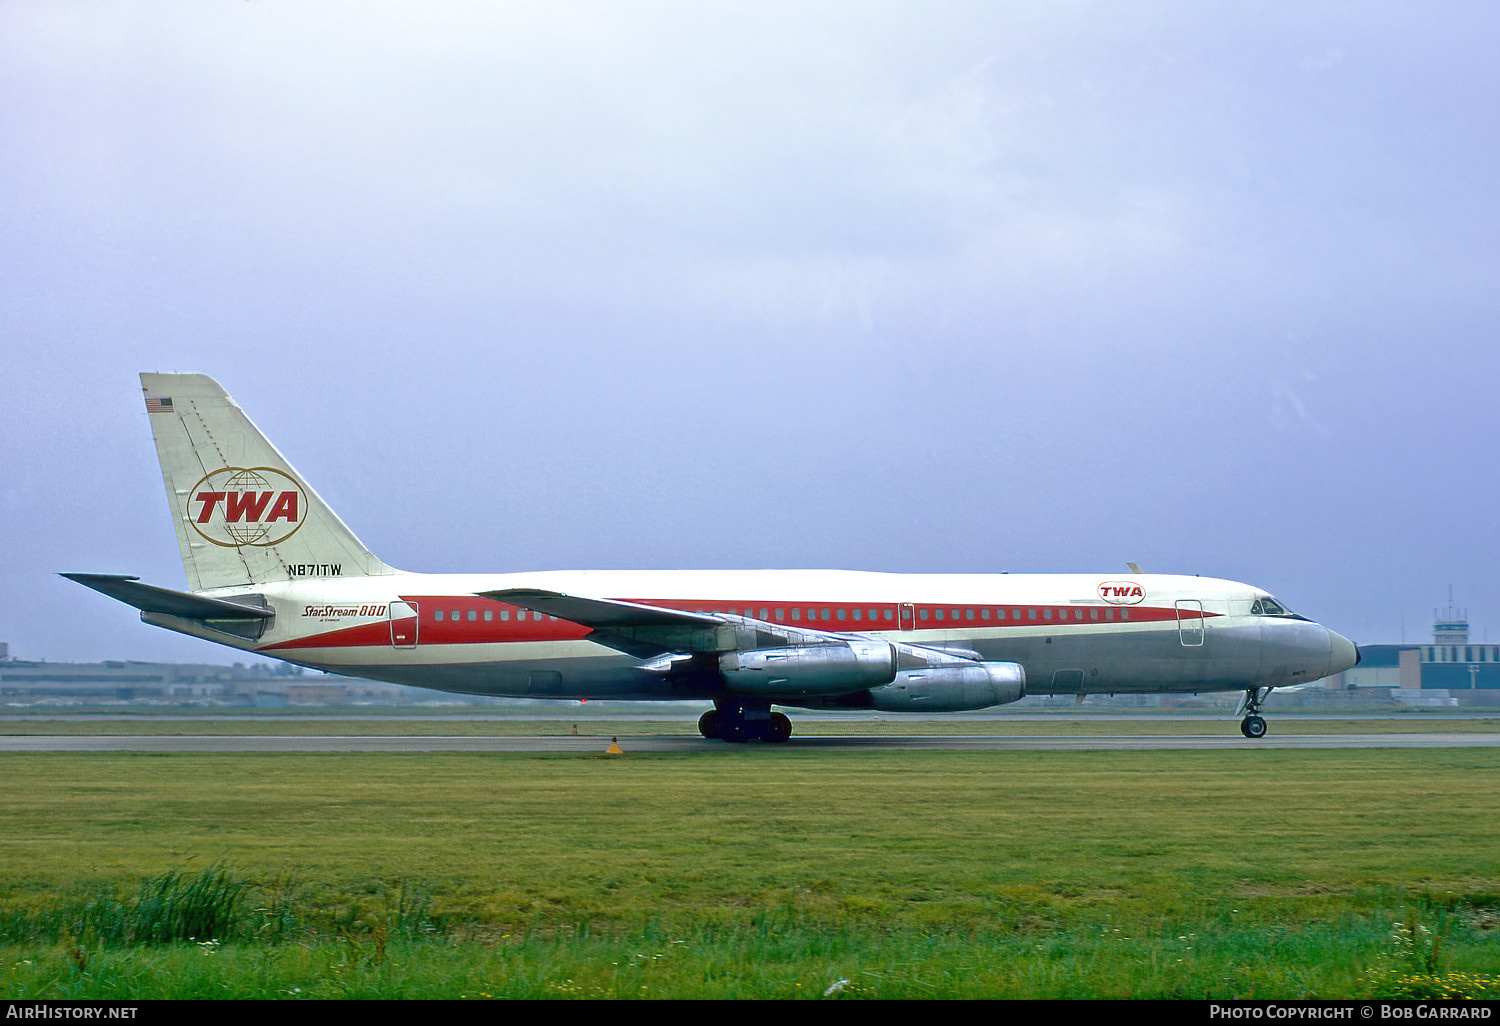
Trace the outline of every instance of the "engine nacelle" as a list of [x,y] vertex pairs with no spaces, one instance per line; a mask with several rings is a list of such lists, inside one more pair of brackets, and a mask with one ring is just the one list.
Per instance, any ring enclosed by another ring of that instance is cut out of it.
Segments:
[[1008,662],[967,662],[960,664],[937,665],[900,671],[889,685],[869,690],[870,708],[894,712],[951,712],[976,710],[1017,701],[1025,695],[1025,671],[1020,664]]
[[803,646],[757,649],[723,654],[719,660],[719,668],[729,691],[762,695],[830,694],[885,685],[896,679],[896,650],[890,643],[869,639],[850,640]]

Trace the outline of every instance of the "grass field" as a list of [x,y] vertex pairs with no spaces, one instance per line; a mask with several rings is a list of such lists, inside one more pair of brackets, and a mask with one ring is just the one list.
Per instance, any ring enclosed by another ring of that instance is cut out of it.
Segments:
[[[9,997],[823,997],[1339,997],[1438,993],[1444,984],[1491,997],[1500,966],[1500,755],[1490,749],[1180,752],[864,752],[847,755],[727,746],[721,751],[675,755],[0,755],[0,992]],[[163,934],[179,885],[213,878],[227,895],[211,936]]]

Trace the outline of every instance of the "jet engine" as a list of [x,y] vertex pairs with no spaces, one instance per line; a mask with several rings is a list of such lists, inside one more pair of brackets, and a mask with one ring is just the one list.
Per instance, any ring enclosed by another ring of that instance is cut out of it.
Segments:
[[897,678],[895,646],[883,641],[857,638],[851,640],[800,646],[756,649],[725,653],[719,657],[719,669],[728,691],[760,695],[828,694],[888,685]]
[[894,712],[951,712],[976,710],[1017,701],[1025,695],[1025,672],[1020,664],[1008,662],[967,662],[930,666],[900,671],[891,683],[869,690],[869,708]]

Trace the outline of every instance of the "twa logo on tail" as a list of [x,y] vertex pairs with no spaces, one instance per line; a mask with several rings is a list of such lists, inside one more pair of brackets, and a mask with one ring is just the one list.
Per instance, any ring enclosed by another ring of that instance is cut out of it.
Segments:
[[1108,581],[1098,584],[1098,595],[1106,602],[1113,604],[1137,604],[1144,600],[1145,596],[1144,590],[1138,583],[1127,581]]
[[187,522],[206,540],[223,547],[272,546],[286,540],[301,527],[306,508],[306,493],[299,481],[282,471],[267,467],[246,468],[228,467],[207,474],[193,487],[188,496]]

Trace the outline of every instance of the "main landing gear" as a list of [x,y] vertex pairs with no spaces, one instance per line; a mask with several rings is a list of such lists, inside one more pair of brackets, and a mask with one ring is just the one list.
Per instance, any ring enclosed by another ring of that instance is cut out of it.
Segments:
[[1260,704],[1269,695],[1271,688],[1259,689],[1247,689],[1241,708],[1246,714],[1239,725],[1243,735],[1248,738],[1255,739],[1263,737],[1267,731],[1266,721],[1260,714]]
[[776,743],[787,741],[792,733],[791,721],[785,714],[771,711],[768,704],[763,707],[739,702],[716,702],[716,708],[705,713],[697,723],[701,734],[706,738],[737,742],[753,740]]

